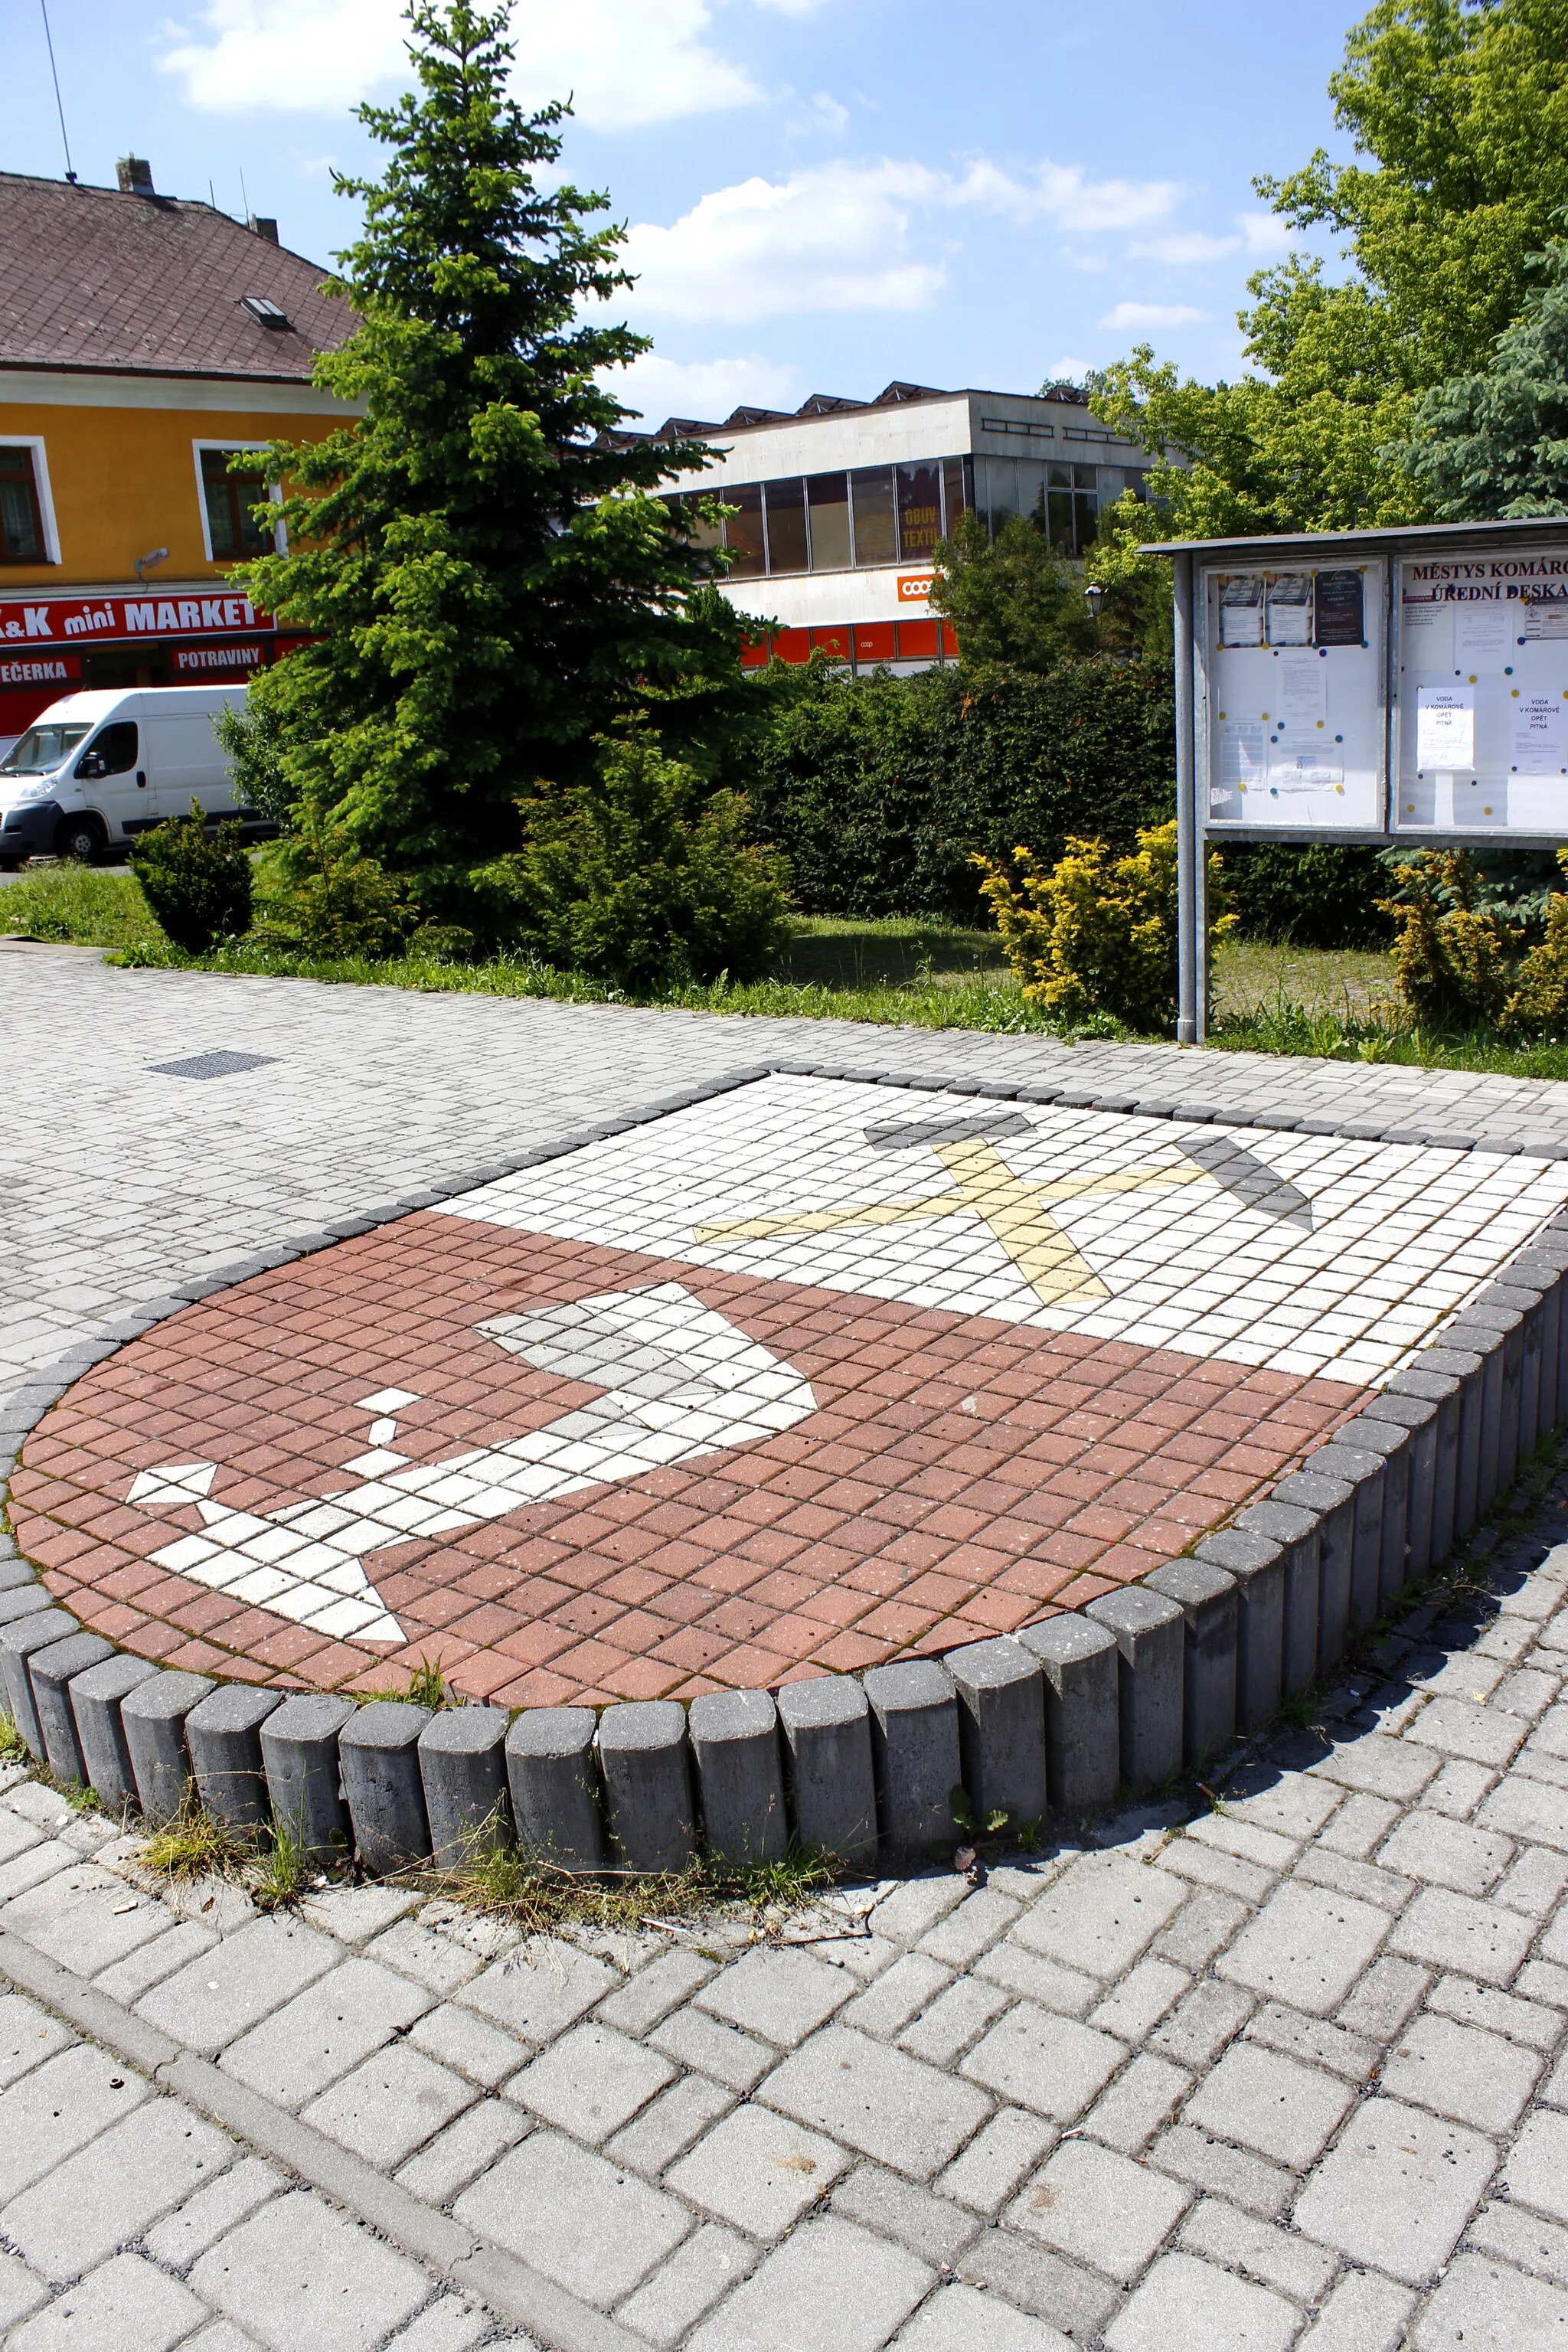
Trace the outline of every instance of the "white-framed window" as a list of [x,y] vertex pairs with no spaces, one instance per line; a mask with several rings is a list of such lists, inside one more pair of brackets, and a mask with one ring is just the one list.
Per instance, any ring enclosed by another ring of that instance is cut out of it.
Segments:
[[0,566],[60,562],[61,557],[49,483],[45,442],[41,436],[0,436]]
[[268,443],[197,440],[193,445],[205,553],[209,562],[235,562],[252,555],[286,551],[286,535],[281,522],[270,530],[257,522],[251,510],[264,498],[277,499],[279,486],[268,482],[259,464],[254,476],[228,471],[229,459],[242,450],[265,451]]

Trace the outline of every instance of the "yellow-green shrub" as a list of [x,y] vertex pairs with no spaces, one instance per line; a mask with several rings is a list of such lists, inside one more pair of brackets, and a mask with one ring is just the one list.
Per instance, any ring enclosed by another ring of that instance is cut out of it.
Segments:
[[[973,861],[982,873],[981,890],[994,915],[1004,948],[1026,1001],[1070,1024],[1102,1012],[1142,1032],[1169,1032],[1177,1012],[1177,870],[1175,823],[1139,832],[1135,852],[1120,856],[1103,840],[1069,835],[1064,856],[1047,870],[1027,847],[1016,847],[1010,867],[978,856]],[[1209,859],[1209,948],[1236,919],[1225,910],[1219,860]]]
[[[1525,957],[1520,970],[1518,986],[1504,1010],[1503,1025],[1508,1034],[1560,1038],[1568,1034],[1568,896],[1555,894],[1547,906],[1545,937]],[[1568,878],[1568,852],[1558,851],[1557,863]]]
[[1478,905],[1481,877],[1465,850],[1433,849],[1422,851],[1401,868],[1402,898],[1379,903],[1398,927],[1392,957],[1399,997],[1405,1010],[1422,1025],[1443,1029],[1497,1025],[1513,996],[1519,933],[1497,908]]

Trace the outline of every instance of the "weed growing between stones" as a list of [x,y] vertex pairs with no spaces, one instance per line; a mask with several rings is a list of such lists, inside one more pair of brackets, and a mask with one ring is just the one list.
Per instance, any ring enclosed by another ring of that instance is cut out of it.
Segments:
[[[305,1888],[308,1877],[302,1837],[296,1826],[276,1817],[255,1829],[237,1829],[212,1815],[202,1805],[193,1787],[188,1788],[178,1812],[147,1839],[137,1859],[158,1876],[183,1883],[211,1877],[226,1877],[240,1885],[259,1911],[268,1911],[292,1905]],[[78,1792],[86,1803],[92,1796],[89,1792]]]
[[29,1763],[33,1760],[25,1741],[10,1716],[0,1712],[0,1764]]

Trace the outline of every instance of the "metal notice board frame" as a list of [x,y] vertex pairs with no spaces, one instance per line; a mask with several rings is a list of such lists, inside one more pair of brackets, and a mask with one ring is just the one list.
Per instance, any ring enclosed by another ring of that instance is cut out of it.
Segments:
[[1568,844],[1568,516],[1519,520],[1147,543],[1142,551],[1173,558],[1179,911],[1179,1043],[1201,1043],[1206,1018],[1206,850],[1227,840],[1553,847]]

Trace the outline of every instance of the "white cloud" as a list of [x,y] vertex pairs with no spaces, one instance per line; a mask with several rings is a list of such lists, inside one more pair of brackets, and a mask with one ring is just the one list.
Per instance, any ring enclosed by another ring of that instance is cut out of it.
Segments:
[[[518,0],[511,29],[518,57],[513,88],[526,104],[572,96],[578,120],[599,131],[615,131],[754,102],[762,94],[748,74],[708,44],[712,11],[702,0]],[[373,90],[409,79],[399,0],[207,0],[202,13],[206,38],[184,40],[162,58],[163,68],[182,79],[189,102],[211,111],[238,112],[262,108],[337,113]]]
[[721,421],[740,405],[795,408],[804,395],[800,372],[795,366],[753,354],[683,364],[649,352],[624,370],[606,371],[600,380],[627,408],[639,411],[647,427],[657,426],[669,415]]
[[1090,180],[1081,165],[1060,165],[1047,158],[1019,177],[984,160],[972,163],[953,190],[952,200],[1005,215],[1022,225],[1045,219],[1064,229],[1089,233],[1143,226],[1167,218],[1183,193],[1178,183],[1167,181]]
[[624,257],[639,279],[635,307],[682,318],[746,320],[812,311],[849,310],[910,310],[929,306],[942,284],[942,268],[910,252],[910,220],[917,209],[942,198],[942,177],[922,165],[885,161],[873,164],[836,163],[803,171],[775,184],[759,176],[708,194],[672,226],[634,225]]
[[1090,372],[1093,362],[1080,357],[1064,354],[1050,363],[1047,373],[1047,381],[1062,383],[1081,383]]
[[817,91],[790,118],[785,126],[787,135],[794,137],[811,135],[837,136],[847,126],[850,118],[848,110],[827,91]]
[[825,0],[756,0],[756,5],[775,13],[794,16],[803,16],[815,13],[816,9],[825,4]]
[[1239,249],[1243,241],[1239,236],[1218,236],[1194,231],[1177,233],[1143,242],[1133,242],[1128,249],[1135,257],[1153,259],[1172,268],[1201,264],[1219,259]]
[[1289,249],[1293,240],[1293,233],[1289,224],[1274,212],[1241,214],[1238,219],[1248,254],[1254,257],[1266,258],[1280,257]]
[[1123,331],[1162,330],[1204,322],[1211,314],[1189,305],[1171,305],[1125,300],[1117,304],[1098,321],[1102,329]]

